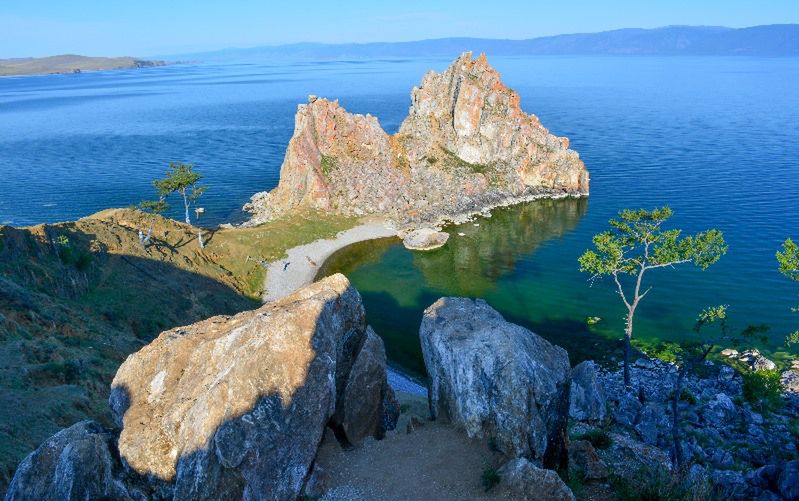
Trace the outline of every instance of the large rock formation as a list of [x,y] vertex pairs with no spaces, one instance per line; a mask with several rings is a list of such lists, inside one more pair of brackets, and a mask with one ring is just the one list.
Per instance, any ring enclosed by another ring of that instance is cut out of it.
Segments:
[[549,467],[562,467],[566,461],[566,428],[569,410],[570,368],[567,352],[520,326],[508,322],[484,301],[461,298],[441,298],[426,310],[419,330],[425,364],[430,378],[430,404],[432,416],[448,418],[457,426],[462,427],[470,437],[491,438],[499,451],[511,457],[523,456]]
[[398,133],[392,136],[387,135],[374,116],[349,114],[336,102],[311,96],[308,104],[298,106],[294,134],[289,144],[282,167],[279,184],[272,192],[256,194],[245,208],[254,214],[251,224],[257,224],[297,208],[311,208],[357,215],[375,213],[400,221],[440,221],[490,207],[542,196],[587,195],[589,179],[588,174],[577,153],[569,148],[569,139],[553,136],[534,116],[522,112],[518,94],[505,86],[484,55],[474,60],[469,52],[462,55],[443,73],[428,72],[419,87],[413,89],[411,108]]
[[116,440],[93,424],[77,425],[56,435],[25,460],[8,492],[11,499],[67,499],[59,494],[72,492],[78,498],[123,498],[135,491],[149,497],[183,499],[249,499],[294,500],[301,492],[326,426],[331,426],[344,444],[358,443],[367,436],[381,437],[386,423],[396,422],[396,416],[385,416],[384,402],[393,401],[386,379],[386,359],[382,340],[367,327],[360,296],[343,275],[332,275],[281,300],[235,316],[219,316],[188,326],[168,331],[124,362],[114,379],[109,403],[121,432]]

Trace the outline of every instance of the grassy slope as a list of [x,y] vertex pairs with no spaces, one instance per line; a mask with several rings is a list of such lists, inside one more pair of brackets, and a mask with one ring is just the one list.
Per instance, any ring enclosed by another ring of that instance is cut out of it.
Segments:
[[207,248],[199,250],[194,227],[157,217],[152,244],[145,250],[138,242],[138,229],[146,230],[149,219],[140,212],[114,208],[74,222],[24,228],[0,227],[0,493],[4,490],[19,460],[57,430],[82,419],[92,418],[111,425],[106,402],[111,379],[126,356],[140,348],[161,331],[218,314],[233,313],[258,306],[264,274],[261,262],[280,258],[288,248],[332,235],[355,224],[354,220],[311,214],[275,221],[258,228],[206,231]]
[[144,66],[153,66],[164,65],[159,61],[147,61],[129,57],[117,57],[113,58],[103,57],[91,57],[72,55],[62,55],[40,58],[0,59],[0,76],[40,74],[71,73],[77,71],[90,71],[134,68]]

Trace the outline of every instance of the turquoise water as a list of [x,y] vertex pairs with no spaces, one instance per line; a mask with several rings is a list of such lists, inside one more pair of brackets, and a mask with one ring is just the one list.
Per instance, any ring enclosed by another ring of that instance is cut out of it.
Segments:
[[[799,235],[799,59],[781,58],[530,57],[490,59],[508,85],[520,93],[525,110],[536,113],[555,134],[568,136],[592,175],[589,200],[546,202],[496,212],[494,217],[461,230],[444,249],[428,255],[412,254],[390,242],[362,244],[342,252],[330,266],[345,270],[364,296],[371,323],[389,340],[389,352],[409,368],[418,367],[415,336],[423,308],[442,294],[481,295],[508,317],[571,349],[574,358],[607,352],[619,336],[623,311],[609,286],[589,287],[575,260],[619,208],[669,205],[675,210],[674,223],[690,232],[714,226],[724,231],[731,252],[707,272],[662,270],[651,276],[655,288],[640,308],[638,336],[645,340],[675,339],[688,333],[698,310],[708,304],[729,303],[736,326],[762,322],[771,325],[769,349],[779,351],[782,336],[799,326],[799,316],[790,313],[799,289],[777,273],[773,254],[786,237]],[[285,146],[292,133],[294,110],[310,93],[337,98],[351,111],[376,115],[389,132],[395,131],[408,110],[408,91],[427,69],[445,69],[449,60],[411,60],[178,66],[130,71],[0,79],[0,170],[5,188],[0,196],[0,222],[24,224],[76,218],[110,206],[124,206],[150,195],[149,180],[161,174],[168,160],[192,162],[206,175],[206,224],[239,218],[238,209],[252,193],[275,186]],[[583,320],[587,315],[603,317],[599,325],[588,329]]]

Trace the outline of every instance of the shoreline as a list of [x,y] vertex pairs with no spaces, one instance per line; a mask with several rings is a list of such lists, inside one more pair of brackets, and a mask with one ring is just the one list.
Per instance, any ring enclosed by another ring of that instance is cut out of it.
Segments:
[[321,239],[313,242],[288,249],[286,258],[271,262],[267,265],[261,302],[266,303],[277,300],[313,282],[318,271],[330,255],[347,246],[356,243],[376,239],[397,236],[397,228],[390,222],[386,220],[376,220],[364,223],[339,233],[332,239]]

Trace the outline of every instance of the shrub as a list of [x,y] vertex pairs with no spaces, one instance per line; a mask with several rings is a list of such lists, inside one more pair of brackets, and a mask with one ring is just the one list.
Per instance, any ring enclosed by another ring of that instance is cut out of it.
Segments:
[[482,483],[486,491],[488,491],[500,483],[500,476],[495,468],[488,466],[483,470],[481,477]]
[[400,413],[404,414],[405,413],[409,410],[410,410],[410,404],[406,404],[401,404],[400,407]]
[[612,444],[612,440],[608,433],[604,430],[596,428],[598,429],[592,429],[575,437],[576,440],[586,440],[592,444],[596,449],[606,449]]
[[748,402],[755,408],[762,411],[772,411],[777,409],[783,405],[782,396],[783,387],[780,381],[780,374],[778,370],[764,370],[760,371],[742,371],[743,383],[742,391],[744,399]]
[[674,501],[681,500],[692,501],[720,499],[718,495],[713,494],[710,484],[706,481],[691,481],[684,470],[672,473],[663,469],[643,467],[629,477],[611,476],[610,481],[616,492],[616,498],[622,501]]

